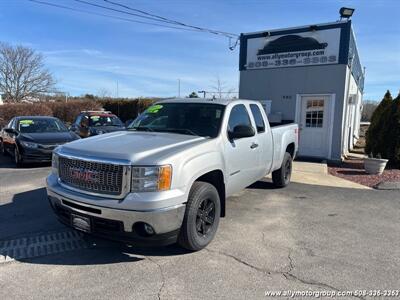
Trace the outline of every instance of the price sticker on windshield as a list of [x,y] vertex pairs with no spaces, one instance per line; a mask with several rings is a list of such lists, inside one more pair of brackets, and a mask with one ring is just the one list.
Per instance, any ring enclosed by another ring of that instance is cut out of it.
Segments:
[[146,112],[151,113],[156,113],[164,107],[161,105],[155,105],[150,107],[149,107]]
[[33,124],[34,124],[34,121],[32,120],[21,120],[19,121],[20,125],[20,126],[24,127],[28,127]]

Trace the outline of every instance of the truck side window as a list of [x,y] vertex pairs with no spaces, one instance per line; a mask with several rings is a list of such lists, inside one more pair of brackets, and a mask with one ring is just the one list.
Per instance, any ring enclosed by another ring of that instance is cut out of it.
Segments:
[[250,104],[250,108],[254,118],[256,124],[257,130],[258,133],[262,133],[265,132],[265,124],[260,110],[258,105],[254,104]]
[[228,132],[232,132],[235,127],[235,126],[242,125],[252,126],[251,123],[246,107],[242,104],[238,104],[232,108],[229,118],[228,125]]

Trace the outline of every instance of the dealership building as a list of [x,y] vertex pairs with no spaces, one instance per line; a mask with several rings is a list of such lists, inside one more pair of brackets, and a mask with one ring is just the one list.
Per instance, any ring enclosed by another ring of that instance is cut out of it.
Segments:
[[271,122],[280,123],[295,122],[299,124],[299,156],[321,158],[331,160],[340,160],[353,147],[359,136],[359,130],[364,79],[364,72],[360,62],[352,24],[350,20],[345,20],[332,23],[320,24],[283,29],[241,34],[239,67],[240,71],[239,98],[250,99],[261,101],[269,116]]

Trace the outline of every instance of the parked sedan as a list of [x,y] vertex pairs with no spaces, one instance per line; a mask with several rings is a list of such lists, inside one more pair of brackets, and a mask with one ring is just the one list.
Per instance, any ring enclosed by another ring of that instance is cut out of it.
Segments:
[[0,133],[0,151],[3,155],[10,154],[14,159],[17,166],[21,166],[24,162],[47,162],[51,161],[53,149],[60,145],[80,138],[74,133],[69,131],[65,125],[58,118],[43,116],[22,116],[20,117],[14,117]]

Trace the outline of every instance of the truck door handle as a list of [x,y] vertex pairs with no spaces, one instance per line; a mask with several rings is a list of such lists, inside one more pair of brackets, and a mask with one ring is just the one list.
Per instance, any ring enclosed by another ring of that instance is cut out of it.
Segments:
[[256,143],[252,143],[250,147],[252,149],[254,149],[258,147],[259,145]]

